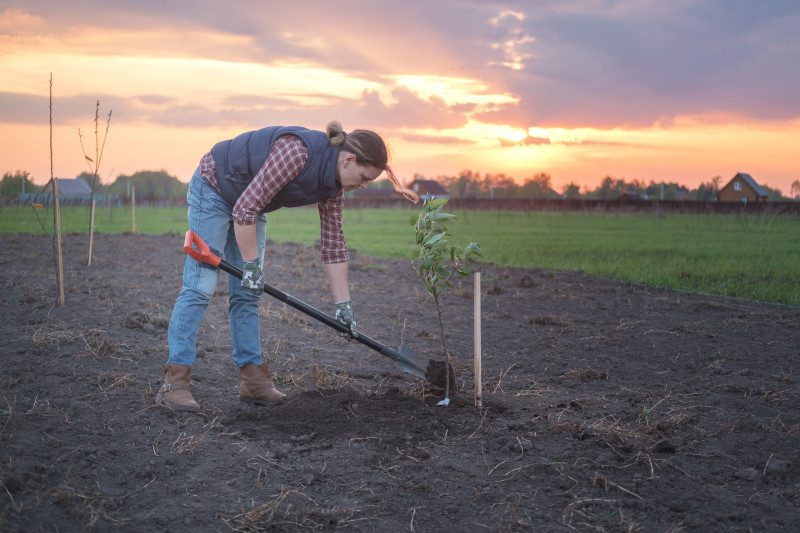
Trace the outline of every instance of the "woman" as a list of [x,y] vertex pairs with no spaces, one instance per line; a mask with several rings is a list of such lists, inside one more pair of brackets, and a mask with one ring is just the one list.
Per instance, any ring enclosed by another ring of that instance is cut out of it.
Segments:
[[[202,159],[190,182],[187,198],[189,226],[219,256],[224,256],[229,263],[244,265],[241,282],[230,276],[228,286],[230,331],[233,350],[232,356],[240,371],[240,400],[257,405],[281,400],[286,396],[275,388],[268,366],[262,362],[258,314],[264,283],[261,267],[264,258],[266,214],[279,208],[318,204],[321,229],[321,255],[335,304],[337,319],[349,326],[353,335],[357,335],[348,282],[348,256],[342,229],[343,193],[363,187],[385,172],[397,191],[416,203],[418,195],[400,184],[389,165],[387,149],[381,137],[371,131],[361,129],[346,134],[338,122],[330,122],[324,132],[298,127],[275,126],[249,132],[217,144]],[[169,356],[165,371],[165,381],[156,398],[156,402],[176,410],[199,411],[200,407],[190,392],[190,372],[196,356],[196,340],[198,327],[218,280],[219,270],[187,257],[183,275],[183,284],[175,305],[168,330]]]

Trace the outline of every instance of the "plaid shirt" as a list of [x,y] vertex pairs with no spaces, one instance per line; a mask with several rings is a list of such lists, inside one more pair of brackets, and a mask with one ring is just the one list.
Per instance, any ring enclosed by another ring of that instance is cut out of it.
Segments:
[[[299,175],[306,163],[308,154],[305,144],[298,138],[292,135],[283,135],[275,141],[265,162],[238,199],[232,211],[232,220],[239,225],[252,225],[256,223],[259,214],[278,192]],[[336,197],[317,203],[320,219],[321,257],[322,263],[336,263],[347,262],[349,258],[342,228],[342,214],[344,202],[344,191],[340,190]],[[209,151],[200,162],[200,174],[219,192],[215,163]]]

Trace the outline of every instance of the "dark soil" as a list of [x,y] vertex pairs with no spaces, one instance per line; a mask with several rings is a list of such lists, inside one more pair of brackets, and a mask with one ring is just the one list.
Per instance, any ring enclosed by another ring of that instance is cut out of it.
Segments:
[[[183,235],[95,235],[92,266],[87,266],[88,235],[66,235],[63,240],[65,307],[59,306],[53,245],[47,236],[0,235],[0,362],[0,531],[415,531],[800,531],[800,309],[622,283],[583,274],[482,266],[483,408],[473,406],[473,279],[464,277],[444,298],[445,328],[458,390],[447,407],[438,405],[444,392],[400,370],[395,362],[269,297],[262,298],[263,349],[287,401],[258,409],[237,401],[238,375],[230,356],[224,274],[200,330],[198,359],[193,370],[193,393],[204,409],[201,414],[176,413],[154,403],[167,355],[166,330],[184,262]],[[368,258],[355,253],[350,276],[358,329],[386,345],[410,345],[421,359],[443,359],[435,307],[407,261]],[[330,313],[332,305],[316,249],[294,244],[270,244],[265,270],[269,282],[311,305]]]

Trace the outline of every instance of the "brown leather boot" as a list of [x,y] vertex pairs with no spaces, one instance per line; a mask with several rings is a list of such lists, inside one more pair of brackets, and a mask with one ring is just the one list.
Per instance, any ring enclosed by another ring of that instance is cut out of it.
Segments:
[[276,389],[271,377],[270,371],[268,365],[263,364],[261,365],[247,365],[240,368],[240,382],[239,397],[241,401],[256,405],[264,405],[268,403],[281,402],[286,396]]
[[191,366],[176,364],[168,364],[165,368],[165,382],[159,391],[156,397],[156,402],[176,410],[198,412],[201,410],[200,406],[194,399],[191,393],[190,380]]

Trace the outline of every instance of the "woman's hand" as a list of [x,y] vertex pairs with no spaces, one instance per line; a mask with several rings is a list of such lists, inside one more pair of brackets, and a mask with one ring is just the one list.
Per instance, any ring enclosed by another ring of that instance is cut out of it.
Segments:
[[[353,338],[359,337],[356,328],[356,323],[350,301],[336,302],[336,313],[335,318],[350,328],[350,333]],[[346,333],[341,335],[346,336]]]
[[253,261],[245,261],[243,271],[241,282],[242,287],[247,289],[258,295],[263,294],[265,283],[258,258]]

